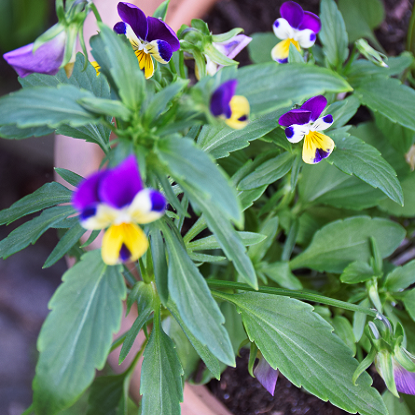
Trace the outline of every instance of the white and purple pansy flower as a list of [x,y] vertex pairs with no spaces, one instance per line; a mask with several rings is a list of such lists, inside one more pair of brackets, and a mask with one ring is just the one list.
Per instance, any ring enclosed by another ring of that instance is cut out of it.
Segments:
[[261,354],[261,356],[258,363],[254,370],[254,374],[257,379],[266,390],[274,397],[274,394],[279,372],[278,369],[273,369],[265,359]]
[[319,162],[323,159],[328,157],[332,152],[335,146],[333,139],[320,132],[332,126],[333,121],[333,117],[329,114],[319,118],[327,104],[327,99],[321,95],[309,99],[298,109],[291,110],[281,116],[278,121],[280,125],[285,127],[285,133],[288,140],[292,143],[298,143],[304,138],[302,157],[304,162],[308,164],[314,164]]
[[302,48],[306,49],[312,47],[316,40],[316,34],[321,30],[321,23],[318,16],[308,11],[304,11],[300,5],[292,1],[289,1],[282,4],[280,8],[281,17],[274,22],[273,29],[275,34],[281,41],[271,50],[272,59],[280,63],[288,63],[289,49],[291,42],[299,52]]
[[144,69],[145,76],[147,79],[152,77],[154,72],[154,65],[152,58],[163,64],[168,63],[172,57],[172,53],[180,48],[180,43],[175,33],[165,22],[160,19],[152,17],[146,17],[142,10],[132,4],[125,2],[120,2],[118,5],[118,12],[122,21],[115,24],[114,31],[119,34],[123,34],[127,36],[136,54],[141,69]]
[[220,85],[213,93],[210,102],[210,111],[215,117],[219,117],[225,120],[225,123],[232,128],[237,129],[243,128],[248,124],[249,120],[250,107],[247,99],[243,96],[235,95],[237,84],[237,80],[231,79]]
[[137,224],[145,224],[156,220],[164,214],[166,207],[166,201],[164,195],[157,191],[149,188],[144,188],[135,157],[131,155],[115,168],[100,171],[83,180],[74,194],[72,201],[73,205],[80,213],[79,219],[82,226],[90,230],[107,229],[103,237],[102,246],[102,258],[106,264],[111,265],[127,261],[135,261],[145,253],[148,247],[148,243],[145,233]]

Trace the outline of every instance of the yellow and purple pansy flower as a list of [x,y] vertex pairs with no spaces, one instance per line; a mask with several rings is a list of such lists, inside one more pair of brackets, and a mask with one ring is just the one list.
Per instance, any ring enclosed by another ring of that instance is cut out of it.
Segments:
[[111,265],[127,261],[135,261],[145,253],[148,247],[148,243],[145,233],[137,224],[145,224],[155,221],[164,214],[166,207],[166,201],[163,194],[151,188],[144,188],[135,157],[131,155],[115,168],[100,171],[83,180],[74,194],[72,201],[73,205],[80,213],[79,219],[82,226],[87,229],[92,230],[107,229],[103,237],[102,246],[102,258],[106,264]]
[[237,84],[237,80],[231,79],[220,85],[212,94],[210,102],[210,110],[213,115],[224,119],[226,124],[232,128],[237,129],[243,128],[248,124],[250,108],[248,100],[243,96],[235,95]]
[[175,33],[165,22],[160,19],[152,17],[146,17],[142,10],[132,4],[125,2],[120,2],[118,5],[118,13],[122,21],[115,24],[114,29],[116,33],[126,35],[130,42],[136,54],[141,69],[144,69],[145,76],[147,79],[152,77],[154,72],[154,65],[152,58],[163,64],[167,64],[170,60],[173,52],[180,48],[180,43]]
[[302,48],[306,49],[312,47],[316,40],[316,34],[321,30],[321,23],[318,16],[308,11],[304,11],[300,5],[292,1],[289,1],[282,4],[280,8],[281,17],[276,20],[273,25],[273,29],[275,34],[281,41],[272,49],[271,53],[272,59],[280,63],[288,63],[289,49],[291,42],[299,52]]
[[288,140],[292,143],[297,143],[304,138],[302,157],[304,162],[310,164],[314,164],[319,162],[323,159],[328,157],[332,152],[335,146],[334,141],[329,137],[320,132],[330,127],[333,123],[333,117],[329,114],[319,118],[327,104],[327,100],[324,96],[320,95],[307,100],[299,109],[294,109],[282,115],[278,121],[281,126],[285,126],[285,133]]

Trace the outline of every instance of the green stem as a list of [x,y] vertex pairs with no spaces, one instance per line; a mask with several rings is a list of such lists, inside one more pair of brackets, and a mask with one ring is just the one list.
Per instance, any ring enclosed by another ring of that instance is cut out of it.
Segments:
[[185,67],[184,58],[184,53],[181,49],[179,52],[179,66],[180,76],[184,79],[186,79]]
[[89,6],[93,13],[97,21],[98,22],[102,23],[102,19],[99,12],[94,3],[89,3]]
[[[368,309],[364,307],[349,303],[323,296],[302,291],[282,289],[278,288],[261,286],[256,290],[248,285],[243,283],[224,281],[210,279],[206,281],[210,287],[214,287],[226,289],[234,289],[257,292],[276,295],[286,296],[297,299],[310,301],[344,309],[351,311],[360,312],[375,318],[378,314],[376,310]],[[212,290],[212,294],[216,297],[229,301],[231,301],[230,296],[217,291]]]
[[174,75],[177,75],[177,72],[173,58],[171,58],[169,62],[169,65],[170,69]]

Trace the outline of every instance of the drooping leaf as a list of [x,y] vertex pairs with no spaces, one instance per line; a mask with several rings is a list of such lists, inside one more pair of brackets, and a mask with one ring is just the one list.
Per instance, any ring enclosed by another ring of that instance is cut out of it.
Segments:
[[325,226],[315,234],[310,244],[306,250],[293,259],[290,263],[291,270],[306,267],[322,271],[341,273],[348,264],[354,261],[360,261],[369,262],[372,255],[368,237],[372,236],[376,238],[383,258],[389,256],[400,244],[405,236],[405,230],[398,224],[389,220],[378,218],[372,218],[365,216],[359,216],[333,222]]
[[42,328],[37,345],[40,353],[33,384],[35,409],[38,414],[53,415],[70,406],[83,392],[93,380],[96,369],[102,369],[104,365],[111,347],[113,334],[119,329],[122,312],[122,301],[125,297],[126,291],[122,275],[118,267],[109,267],[102,262],[100,250],[86,253],[78,263],[64,274],[62,284],[57,290],[49,304],[51,311]]

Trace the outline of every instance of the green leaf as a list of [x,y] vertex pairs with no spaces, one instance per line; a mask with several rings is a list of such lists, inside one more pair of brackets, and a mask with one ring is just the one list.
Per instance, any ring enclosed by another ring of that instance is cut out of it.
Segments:
[[[353,319],[353,331],[356,342],[359,342],[363,335],[365,326],[366,324],[367,315],[363,313],[358,312],[354,312]],[[371,306],[371,301],[367,298],[363,299],[358,305],[363,307],[368,308]]]
[[352,90],[349,84],[338,74],[328,69],[315,66],[297,63],[286,65],[278,65],[274,62],[246,66],[238,70],[237,74],[238,84],[238,95],[243,95],[249,100],[252,114],[266,114],[281,108],[291,107],[292,105],[314,96],[328,92],[348,92]]
[[378,150],[358,138],[340,132],[337,134],[330,134],[336,144],[336,149],[327,160],[330,164],[334,164],[339,169],[348,174],[352,174],[364,181],[373,187],[378,188],[387,195],[390,199],[403,206],[404,202],[402,188],[399,181],[396,177],[396,173],[393,169],[382,157]]
[[[221,246],[215,236],[216,235],[212,235],[207,237],[199,239],[193,242],[189,242],[186,247],[191,250],[207,250],[220,249]],[[266,235],[258,234],[260,233],[246,232],[237,232],[242,241],[245,246],[249,246],[258,244],[266,239]]]
[[55,205],[70,202],[72,192],[65,187],[58,183],[52,182],[44,185],[33,193],[26,196],[13,204],[10,208],[0,211],[0,225],[9,224],[18,219],[27,215]]
[[297,387],[303,386],[307,391],[315,395],[324,401],[328,400],[335,405],[351,413],[358,412],[363,415],[386,415],[387,411],[378,392],[374,388],[370,388],[372,380],[367,373],[362,374],[358,386],[353,386],[352,379],[354,371],[358,367],[358,362],[352,358],[350,349],[336,336],[332,334],[332,327],[320,316],[312,311],[314,307],[294,299],[280,296],[257,293],[243,293],[234,295],[221,294],[222,297],[234,303],[242,317],[244,325],[250,340],[255,342],[265,359],[274,369],[278,368],[283,375]]
[[360,100],[362,104],[368,107],[373,111],[377,111],[389,119],[393,122],[397,122],[403,126],[415,131],[415,107],[413,103],[415,99],[415,91],[407,86],[402,84],[399,80],[391,78],[377,77],[371,78],[364,78],[362,82],[355,88],[355,94]]
[[283,177],[290,171],[296,154],[285,152],[276,157],[266,161],[258,167],[256,168],[254,172],[250,174],[241,181],[238,186],[238,189],[243,190],[247,190],[259,187],[263,185],[270,184]]
[[218,64],[223,66],[227,66],[238,65],[238,62],[234,60],[229,58],[214,47],[212,43],[207,43],[204,47],[204,52],[212,61],[217,63]]
[[232,346],[227,332],[223,326],[224,318],[220,311],[216,302],[213,298],[203,276],[188,256],[186,251],[166,224],[163,224],[162,230],[166,243],[169,256],[168,281],[169,285],[169,291],[171,298],[177,306],[181,317],[186,325],[194,336],[214,354],[218,359],[231,366],[235,366],[234,356]]
[[323,45],[323,52],[330,66],[339,69],[348,57],[348,35],[346,31],[346,27],[342,15],[338,9],[334,0],[322,0],[320,6],[321,11],[320,15],[321,23],[321,30],[319,33],[320,40]]
[[263,241],[249,248],[248,254],[251,259],[253,263],[257,263],[263,258],[270,247],[275,241],[276,235],[278,230],[279,220],[278,216],[274,217],[270,217],[263,221],[259,230],[260,234],[267,236]]
[[249,56],[251,60],[254,64],[263,63],[272,61],[271,52],[273,48],[280,41],[276,37],[274,33],[270,32],[264,33],[255,33],[251,35],[252,41],[248,44],[248,48]]
[[200,253],[196,253],[191,251],[189,251],[189,257],[195,262],[203,263],[204,262],[221,262],[227,259],[223,256],[213,255],[209,255]]
[[365,262],[361,261],[355,261],[348,265],[344,270],[339,279],[344,283],[350,284],[354,284],[362,282],[369,280],[374,276],[374,272],[371,266]]
[[230,153],[249,146],[249,142],[255,140],[264,136],[278,126],[277,121],[279,117],[284,111],[280,110],[256,119],[252,121],[244,128],[240,130],[233,129],[227,126],[221,127],[217,127],[206,125],[202,127],[197,140],[198,143],[205,152],[209,153],[216,159],[227,157]]
[[164,21],[166,18],[167,13],[170,0],[166,0],[160,4],[157,8],[153,14],[153,17],[156,18],[160,19]]
[[415,289],[410,289],[412,290],[407,291],[403,299],[403,303],[405,307],[406,310],[412,319],[415,321]]
[[207,346],[203,345],[192,333],[186,325],[181,317],[176,305],[170,300],[167,302],[167,307],[182,329],[188,339],[200,357],[214,376],[219,380],[221,372],[220,364],[218,360],[215,355],[210,352]]
[[66,169],[62,168],[55,168],[54,170],[58,173],[60,177],[61,177],[72,186],[77,187],[84,178],[76,173]]
[[352,95],[347,98],[343,100],[335,102],[326,109],[325,113],[333,115],[334,124],[330,128],[338,128],[343,126],[354,116],[358,109],[360,105],[360,100],[354,95]]
[[212,35],[212,41],[217,43],[226,42],[228,41],[237,35],[243,32],[244,30],[241,28],[234,28],[227,32],[215,35]]
[[407,405],[405,401],[401,398],[396,397],[390,392],[386,389],[382,396],[382,397],[389,412],[389,415],[414,415],[413,407]]
[[102,262],[100,250],[86,253],[77,264],[63,275],[63,282],[52,298],[49,304],[51,311],[42,327],[37,346],[40,353],[33,385],[36,414],[53,415],[70,406],[83,392],[93,380],[96,369],[102,369],[105,363],[111,347],[113,334],[119,330],[122,313],[122,301],[126,294],[123,278],[118,267],[109,267]]
[[297,49],[292,42],[289,46],[289,51],[288,62],[291,63],[305,63],[303,55]]
[[145,95],[145,81],[143,73],[139,68],[138,61],[130,44],[124,35],[118,35],[106,25],[99,24],[100,33],[90,39],[90,44],[92,48],[92,54],[100,66],[100,70],[107,78],[109,82],[117,92],[122,101],[127,107],[133,111],[137,111],[144,99]]
[[0,127],[0,137],[7,139],[23,139],[28,138],[33,136],[35,137],[39,137],[51,134],[56,130],[44,126],[40,127],[31,127],[23,129],[18,128],[14,125],[6,125]]
[[128,121],[132,115],[132,112],[120,101],[108,99],[100,99],[95,97],[93,98],[84,98],[79,100],[78,103],[87,110],[95,114],[101,115],[105,115],[113,117],[120,118],[123,120]]
[[284,261],[285,262],[276,262],[269,264],[265,264],[261,266],[260,271],[264,273],[267,277],[274,281],[282,287],[293,290],[301,290],[303,287],[300,281],[290,270],[289,263]]
[[353,329],[348,319],[342,316],[337,315],[333,318],[332,323],[334,329],[334,333],[340,337],[340,338],[349,348],[353,353],[353,357],[356,353],[356,346],[354,336]]
[[148,343],[145,349],[141,373],[140,392],[143,396],[141,403],[141,415],[167,414],[172,415],[181,415],[180,404],[183,400],[183,388],[182,377],[184,373],[173,342],[168,335],[166,335],[161,327],[159,313],[155,313],[155,323]]
[[230,181],[225,175],[223,171],[216,166],[208,155],[196,146],[192,140],[183,138],[179,139],[175,138],[167,139],[161,141],[157,149],[157,153],[161,160],[168,166],[170,175],[184,188],[184,184],[189,185],[197,189],[219,209],[238,224],[243,221],[242,214],[236,194],[236,192]]
[[354,261],[358,261],[369,262],[372,255],[368,237],[372,236],[376,238],[383,258],[387,257],[398,247],[405,237],[405,231],[399,224],[385,219],[377,218],[372,218],[365,216],[359,216],[333,222],[325,226],[320,230],[316,232],[310,244],[306,250],[293,259],[290,263],[291,270],[306,267],[322,271],[341,273],[348,264]]
[[388,291],[392,292],[396,292],[401,291],[407,288],[415,282],[415,259],[402,266],[398,266],[391,272],[387,276],[385,282],[385,287]]
[[4,239],[0,243],[0,258],[6,259],[8,257],[24,249],[30,244],[34,244],[44,232],[73,213],[75,213],[72,206],[57,206],[43,211],[41,215],[23,224],[13,231]]
[[47,259],[42,268],[48,268],[54,264],[60,259],[78,243],[80,239],[85,233],[87,230],[83,228],[80,224],[78,224],[67,231],[65,234],[55,247]]

